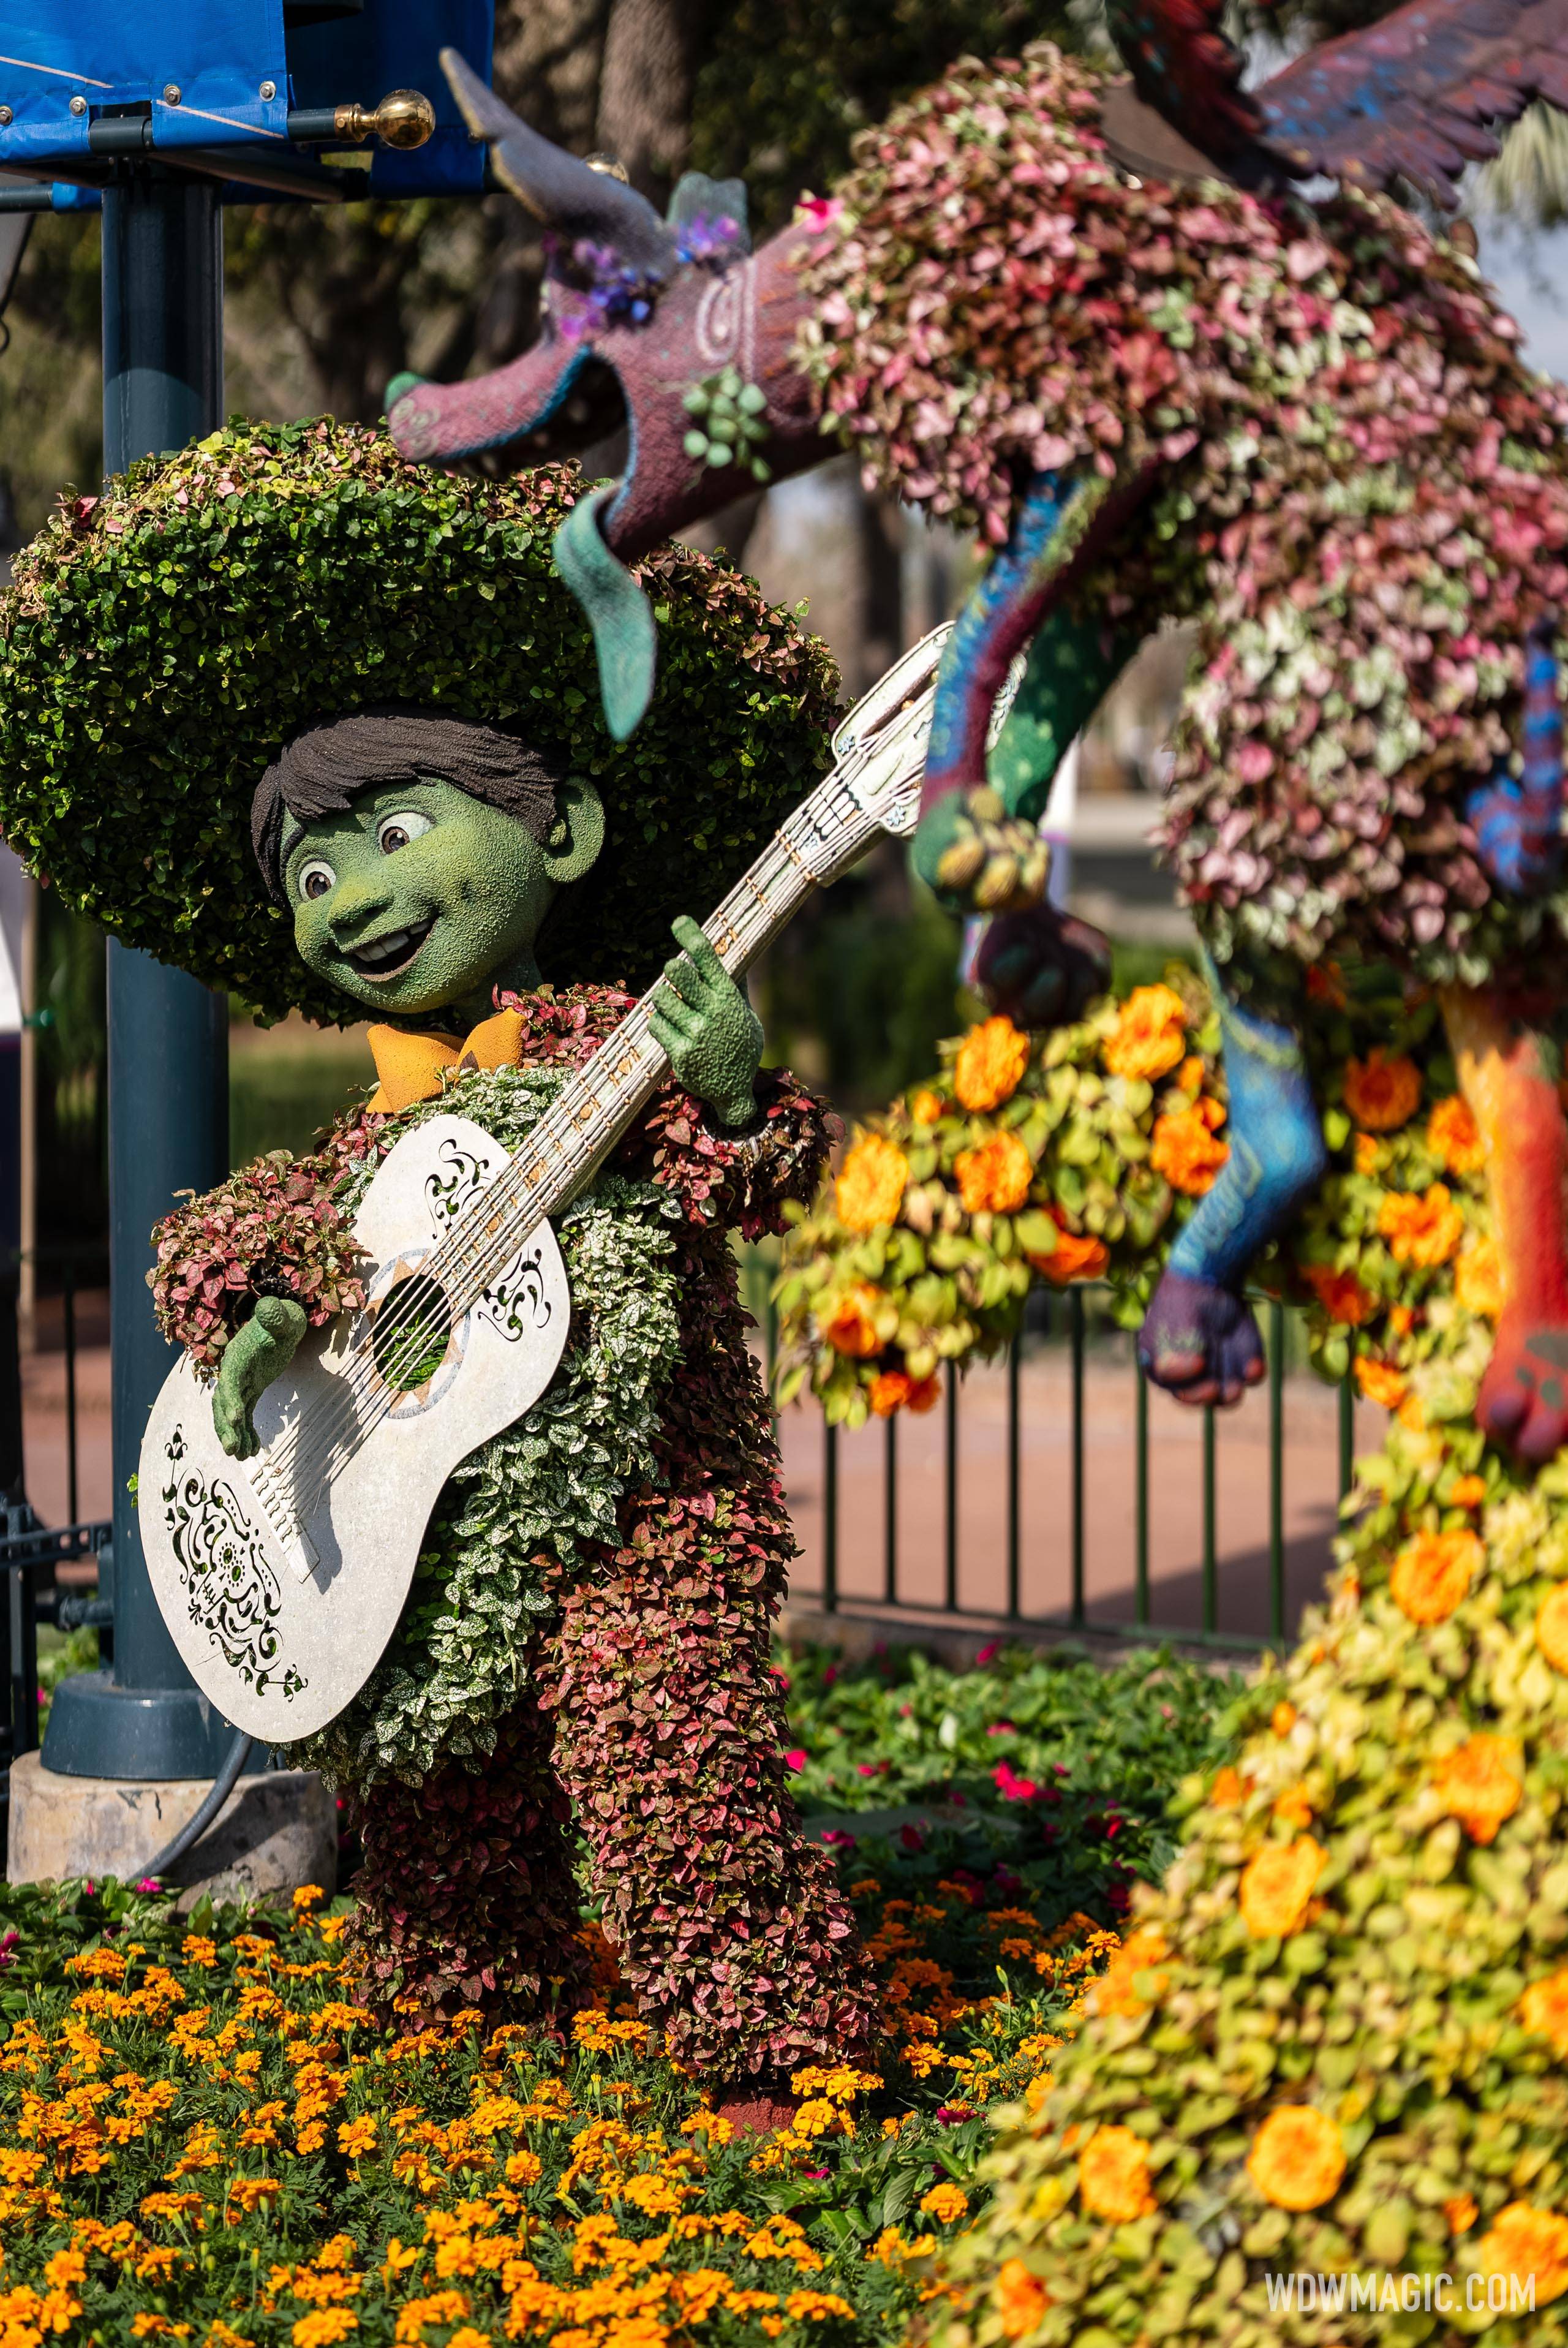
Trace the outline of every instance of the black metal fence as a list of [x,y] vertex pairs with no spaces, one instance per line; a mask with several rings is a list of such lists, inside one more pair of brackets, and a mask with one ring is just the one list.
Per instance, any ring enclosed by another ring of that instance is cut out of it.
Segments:
[[[983,1456],[971,1438],[969,1382],[949,1371],[944,1377],[937,1444],[899,1414],[852,1435],[818,1420],[814,1465],[803,1432],[785,1432],[786,1484],[807,1550],[792,1585],[792,1602],[827,1613],[984,1625],[1020,1636],[1072,1632],[1137,1633],[1240,1650],[1277,1647],[1293,1635],[1302,1601],[1318,1594],[1340,1506],[1351,1485],[1357,1403],[1349,1379],[1334,1390],[1287,1365],[1305,1352],[1292,1314],[1274,1300],[1258,1300],[1268,1362],[1264,1382],[1233,1414],[1209,1409],[1185,1415],[1165,1395],[1151,1395],[1125,1336],[1109,1326],[1092,1286],[1052,1297],[1037,1292],[1025,1333],[1007,1351]],[[1092,1376],[1100,1398],[1124,1395],[1130,1499],[1130,1575],[1109,1604],[1091,1589],[1096,1560],[1085,1387]],[[1184,1579],[1182,1620],[1161,1615],[1152,1572],[1158,1506],[1151,1467],[1150,1407],[1165,1414],[1161,1439],[1170,1444],[1178,1414],[1186,1450],[1195,1449],[1199,1498],[1195,1572]],[[1022,1465],[1040,1401],[1024,1395],[1025,1363],[1054,1349],[1058,1357],[1049,1401],[1063,1420],[1048,1491],[1030,1508]],[[1264,1481],[1264,1537],[1242,1557],[1229,1555],[1222,1539],[1232,1427],[1250,1439],[1249,1484]],[[1309,1467],[1319,1529],[1287,1544],[1287,1410],[1323,1423]],[[980,1529],[964,1527],[965,1483],[975,1475],[1000,1488],[979,1494]],[[858,1461],[854,1529],[844,1525],[845,1462],[851,1452]],[[906,1456],[913,1438],[921,1444],[920,1489],[912,1492]],[[911,1546],[923,1551],[926,1588],[912,1589]],[[1226,1625],[1241,1598],[1256,1628]],[[1053,1601],[1042,1604],[1026,1584],[1050,1581]],[[765,1354],[772,1355],[773,1329],[765,1320]]]

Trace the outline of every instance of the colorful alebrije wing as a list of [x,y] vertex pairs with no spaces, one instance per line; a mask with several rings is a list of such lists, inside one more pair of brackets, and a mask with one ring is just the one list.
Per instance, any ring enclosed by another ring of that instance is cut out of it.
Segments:
[[1426,188],[1446,204],[1456,201],[1454,182],[1466,165],[1498,152],[1488,125],[1507,126],[1537,97],[1568,107],[1568,0],[1411,0],[1378,23],[1311,49],[1253,93],[1262,119],[1259,145],[1295,175],[1320,172],[1370,187],[1385,187],[1399,174]]
[[1224,0],[1106,0],[1106,26],[1140,97],[1202,153],[1222,162],[1253,144],[1263,125],[1253,100],[1239,86],[1243,59],[1220,29]]

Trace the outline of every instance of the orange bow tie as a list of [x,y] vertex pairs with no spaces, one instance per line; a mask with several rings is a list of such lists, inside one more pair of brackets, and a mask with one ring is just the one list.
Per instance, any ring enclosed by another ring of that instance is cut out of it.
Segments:
[[379,1082],[366,1107],[373,1112],[398,1112],[418,1101],[439,1096],[449,1072],[491,1069],[520,1065],[523,1014],[510,1009],[495,1013],[476,1025],[460,1045],[445,1036],[407,1033],[386,1025],[372,1025],[366,1032]]

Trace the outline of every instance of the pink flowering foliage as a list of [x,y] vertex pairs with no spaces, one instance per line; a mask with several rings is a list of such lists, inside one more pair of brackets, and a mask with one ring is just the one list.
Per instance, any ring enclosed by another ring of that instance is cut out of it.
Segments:
[[965,62],[861,140],[836,220],[803,250],[799,266],[816,303],[803,348],[832,420],[879,485],[1003,543],[1020,479],[1037,469],[1091,471],[1122,483],[1153,476],[1084,592],[1087,607],[1140,634],[1173,616],[1198,620],[1201,634],[1176,747],[1166,847],[1220,957],[1311,959],[1348,949],[1409,957],[1428,978],[1480,980],[1565,911],[1495,899],[1460,812],[1464,789],[1517,745],[1526,629],[1568,592],[1568,402],[1519,359],[1516,333],[1464,254],[1387,199],[1347,192],[1319,206],[1209,183],[1140,183],[1109,162],[1096,129],[1100,76],[1042,43],[1012,65]]
[[[331,1197],[340,1157],[355,1154],[350,1140],[336,1139],[318,1157],[297,1161],[283,1151],[269,1153],[236,1172],[218,1189],[175,1210],[155,1230],[156,1263],[148,1275],[158,1324],[167,1337],[184,1346],[198,1369],[215,1372],[229,1340],[263,1294],[288,1295],[305,1307],[311,1326],[318,1327],[365,1302],[359,1255],[349,1223]],[[367,1121],[361,1112],[351,1123],[356,1138]]]

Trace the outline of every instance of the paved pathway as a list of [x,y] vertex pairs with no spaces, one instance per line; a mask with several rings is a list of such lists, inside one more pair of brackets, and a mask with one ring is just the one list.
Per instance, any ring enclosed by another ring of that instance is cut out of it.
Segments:
[[[1068,1364],[1059,1349],[1047,1349],[1026,1363],[1021,1375],[1020,1591],[1025,1614],[1062,1616],[1071,1601],[1071,1468]],[[1091,1355],[1085,1375],[1085,1601],[1092,1620],[1131,1623],[1135,1611],[1135,1418],[1131,1367]],[[1217,1624],[1222,1631],[1261,1635],[1268,1632],[1268,1410],[1261,1390],[1217,1422]],[[1150,1617],[1159,1624],[1196,1629],[1202,1622],[1202,1417],[1154,1395],[1150,1398]],[[1000,1612],[1006,1602],[1006,1380],[1002,1369],[977,1369],[961,1385],[958,1503],[959,1602],[980,1612]],[[1337,1452],[1336,1396],[1313,1377],[1285,1383],[1284,1486],[1287,1622],[1322,1586],[1335,1520]],[[898,1420],[898,1592],[911,1606],[939,1607],[944,1585],[944,1412]],[[885,1430],[880,1424],[839,1439],[839,1589],[845,1601],[880,1597],[884,1571]],[[48,1523],[67,1520],[64,1354],[42,1350],[23,1361],[28,1494]],[[797,1405],[781,1420],[787,1488],[804,1553],[794,1576],[794,1595],[809,1603],[822,1583],[823,1424],[815,1407]],[[107,1517],[110,1505],[108,1354],[100,1343],[78,1353],[78,1514]],[[1360,1448],[1378,1440],[1384,1414],[1362,1405],[1357,1430]]]

